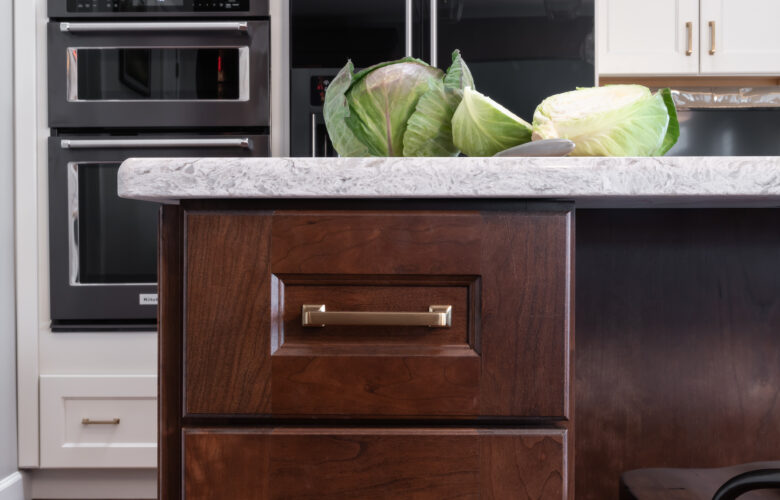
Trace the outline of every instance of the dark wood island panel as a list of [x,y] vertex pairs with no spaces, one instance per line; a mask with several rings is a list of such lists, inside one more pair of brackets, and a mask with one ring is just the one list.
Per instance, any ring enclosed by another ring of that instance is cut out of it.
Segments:
[[[620,472],[643,467],[715,467],[750,461],[777,459],[780,446],[780,334],[780,215],[777,209],[679,210],[582,210],[578,212],[578,339],[576,398],[578,439],[574,448],[571,404],[568,422],[550,420],[547,425],[567,429],[569,482],[576,455],[576,497],[588,500],[617,498]],[[164,207],[161,241],[161,346],[160,499],[182,498],[181,430],[191,428],[206,432],[246,421],[215,414],[214,428],[203,428],[205,419],[186,416],[182,400],[184,297],[184,210],[179,207]],[[291,256],[307,251],[303,244],[284,248],[280,262],[288,268],[276,275],[276,290],[285,286],[296,306],[325,287],[346,304],[358,305],[366,287],[380,287],[382,292],[368,295],[373,304],[388,302],[388,290],[428,286],[437,297],[469,303],[477,292],[484,294],[484,280],[476,280],[463,259],[453,275],[439,275],[435,284],[410,274],[329,277],[306,266],[316,265],[316,259],[301,267]],[[374,333],[387,344],[383,348],[403,354],[404,349],[461,348],[485,355],[472,347],[480,342],[469,317],[458,319],[450,337],[407,340],[387,330]],[[295,327],[296,317],[277,303],[280,324],[286,323],[290,353],[305,352],[323,333],[309,335]],[[366,334],[353,336],[344,329],[335,332],[340,347],[324,355],[358,355]],[[370,259],[347,253],[354,240],[334,238],[358,268],[369,274]],[[269,389],[253,384],[243,396],[223,395],[227,401],[240,401],[242,397],[274,403],[274,398],[258,397]],[[211,232],[228,251],[230,238],[240,238],[231,231]],[[490,256],[507,269],[512,269],[513,257]],[[417,301],[415,293],[404,293],[403,308]],[[252,286],[260,275],[250,273],[241,279]],[[480,238],[492,249],[500,236]],[[463,406],[457,403],[445,410],[464,421],[454,410]],[[344,431],[351,431],[349,418],[337,425]],[[516,317],[535,321],[536,315],[525,312]],[[231,283],[217,272],[208,279]],[[543,239],[524,243],[543,248]],[[232,353],[239,361],[247,354],[239,350]],[[221,215],[233,210],[217,203]],[[206,214],[207,203],[192,207]],[[246,305],[255,299],[250,296],[239,298]],[[227,259],[223,252],[215,252],[216,259]],[[384,244],[376,244],[371,251],[380,251]],[[237,212],[248,214],[246,203]],[[258,204],[269,213],[269,204]]]
[[703,209],[653,210],[577,210],[577,307],[576,404],[577,410],[576,499],[601,500],[617,498],[620,473],[628,470],[653,467],[724,467],[741,463],[780,459],[780,209]]
[[[571,204],[496,202],[227,202],[183,201],[181,207],[165,206],[162,212],[160,270],[160,498],[385,498],[438,500],[442,498],[559,499],[573,498],[573,410],[571,402],[573,340],[571,331],[573,234]],[[326,304],[329,311],[419,312],[442,302],[453,307],[451,328],[380,326],[301,328],[301,307],[310,301]]]

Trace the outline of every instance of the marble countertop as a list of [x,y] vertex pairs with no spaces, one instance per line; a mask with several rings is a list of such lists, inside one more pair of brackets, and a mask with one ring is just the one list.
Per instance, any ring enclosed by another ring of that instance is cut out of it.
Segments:
[[644,158],[566,158],[131,158],[123,163],[118,173],[118,192],[121,197],[174,204],[183,199],[228,198],[300,199],[305,198],[507,198],[573,200],[580,207],[780,207],[780,157],[666,157]]

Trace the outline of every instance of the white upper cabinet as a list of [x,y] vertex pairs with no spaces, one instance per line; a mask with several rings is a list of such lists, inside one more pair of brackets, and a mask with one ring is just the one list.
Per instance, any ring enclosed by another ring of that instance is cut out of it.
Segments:
[[598,71],[602,75],[780,75],[780,0],[596,0],[596,26],[598,45]]
[[719,74],[723,75],[746,74],[753,75],[780,74],[780,0],[700,0],[700,42],[702,49],[700,55],[700,68],[702,74]]
[[598,70],[600,74],[623,75],[647,74],[689,75],[697,74],[699,69],[699,36],[698,32],[699,0],[597,0],[596,13],[596,30],[598,38]]

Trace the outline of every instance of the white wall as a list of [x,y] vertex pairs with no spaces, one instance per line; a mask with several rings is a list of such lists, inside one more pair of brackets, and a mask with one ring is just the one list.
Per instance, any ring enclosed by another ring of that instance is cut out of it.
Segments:
[[[15,329],[14,258],[14,237],[13,222],[14,218],[13,139],[13,72],[4,70],[0,75],[0,480],[16,472],[17,468],[16,397]],[[7,70],[13,57],[12,22],[12,0],[0,0],[0,61],[5,61]]]

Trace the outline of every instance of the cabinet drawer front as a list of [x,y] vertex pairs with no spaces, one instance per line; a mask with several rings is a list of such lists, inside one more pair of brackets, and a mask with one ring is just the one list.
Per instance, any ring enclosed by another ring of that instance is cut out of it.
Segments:
[[567,499],[568,475],[566,468],[567,436],[565,430],[426,429],[287,429],[238,430],[191,430],[184,433],[184,496],[187,500],[254,499],[262,500],[289,499],[347,500],[351,499],[438,500],[449,498],[468,499]]
[[157,440],[157,389],[156,376],[41,376],[40,394],[41,402],[41,466],[50,468],[67,467],[113,468],[122,467],[152,468],[156,466]]
[[[566,418],[568,414],[569,363],[570,221],[569,212],[477,212],[413,211],[291,212],[227,214],[190,211],[186,214],[185,416],[229,415],[415,417],[516,416],[534,418]],[[327,312],[355,313],[378,312],[361,325],[302,326],[303,305],[325,306]],[[386,320],[397,321],[398,313],[421,313],[436,305],[451,306],[451,325],[443,328],[378,324]]]

